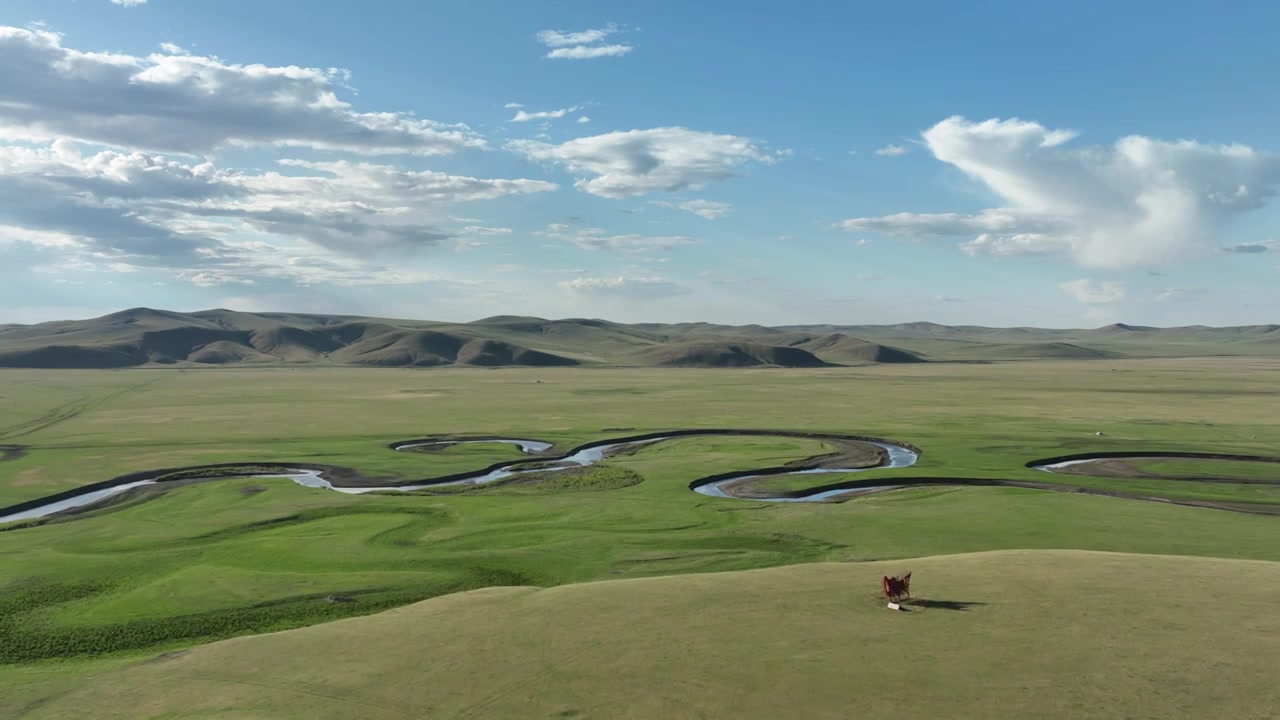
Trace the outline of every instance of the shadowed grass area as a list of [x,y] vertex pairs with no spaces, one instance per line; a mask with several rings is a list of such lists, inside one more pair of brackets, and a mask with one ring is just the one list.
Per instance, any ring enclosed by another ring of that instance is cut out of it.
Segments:
[[[443,717],[778,718],[800,711],[806,718],[1077,717],[1265,717],[1280,699],[1272,674],[1280,649],[1272,640],[1280,627],[1271,605],[1280,587],[1280,564],[1067,551],[1010,551],[884,563],[818,564],[757,571],[581,584],[553,589],[497,588],[459,594],[367,617],[266,636],[240,638],[103,671],[79,685],[44,686],[36,672],[0,669],[33,717],[55,717],[92,706],[95,717]],[[894,614],[878,596],[879,577],[911,569],[915,598]],[[1232,586],[1232,613],[1220,612],[1220,587]]]
[[645,481],[642,475],[624,468],[604,464],[585,467],[578,467],[525,474],[490,483],[441,486],[414,492],[420,495],[449,494],[541,495],[558,493],[614,490],[635,485]]
[[1170,477],[1193,477],[1263,479],[1280,480],[1280,463],[1268,463],[1224,460],[1211,461],[1201,460],[1167,459],[1150,460],[1139,459],[1129,461],[1132,467],[1140,473]]

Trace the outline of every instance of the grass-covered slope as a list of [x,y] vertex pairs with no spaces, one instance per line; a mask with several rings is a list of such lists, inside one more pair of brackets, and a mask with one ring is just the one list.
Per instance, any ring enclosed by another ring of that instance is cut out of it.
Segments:
[[186,314],[138,308],[86,321],[0,328],[0,367],[65,368],[111,368],[153,365],[333,364],[400,367],[418,367],[457,364],[483,366],[527,365],[540,367],[579,364],[576,360],[471,333],[434,329],[437,324],[412,321],[380,321],[340,317],[245,313],[217,310]]
[[800,348],[779,346],[750,342],[703,340],[694,342],[667,344],[647,349],[632,356],[641,364],[662,367],[727,368],[734,367],[820,367],[826,364],[811,353]]
[[[542,718],[547,717],[669,718],[845,718],[1034,717],[1038,718],[1267,717],[1280,700],[1273,672],[1280,659],[1274,598],[1280,593],[1280,563],[1060,551],[1008,551],[885,562],[811,565],[732,573],[598,582],[547,589],[493,588],[440,598],[384,613],[271,635],[239,638],[139,662],[71,684],[51,699],[27,696],[30,717],[67,717],[91,708],[96,718],[174,717],[375,718],[426,717]],[[903,614],[888,611],[878,597],[880,575],[912,570],[915,600]]]
[[801,339],[792,342],[791,346],[801,348],[828,362],[843,364],[878,363],[904,363],[923,362],[924,358],[912,352],[848,336],[841,333],[832,333],[821,336]]
[[972,354],[998,359],[1102,359],[1123,357],[1121,353],[1092,348],[1065,342],[1044,342],[1042,343],[1012,344],[995,344],[975,350]]
[[815,367],[821,364],[856,365],[944,361],[981,361],[1238,355],[1255,356],[1280,355],[1280,326],[1151,328],[1118,324],[1086,330],[949,326],[925,322],[879,325],[729,326],[698,322],[666,324],[626,324],[583,318],[556,320],[519,316],[496,316],[468,323],[283,313],[247,313],[220,309],[186,313],[137,308],[93,319],[28,325],[0,325],[0,367],[79,369],[166,365],[191,367],[251,364],[295,364],[400,367],[529,365],[540,367],[575,364],[676,367]]

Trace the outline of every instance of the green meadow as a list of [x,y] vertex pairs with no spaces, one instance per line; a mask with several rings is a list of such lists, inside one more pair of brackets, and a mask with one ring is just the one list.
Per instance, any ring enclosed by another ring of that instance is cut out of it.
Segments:
[[[957,707],[1027,716],[1200,716],[1215,697],[1247,718],[1259,668],[1280,658],[1255,639],[1275,629],[1255,614],[1278,576],[1280,517],[1017,487],[919,487],[871,494],[840,503],[781,503],[705,497],[687,488],[699,476],[798,461],[832,449],[809,438],[709,436],[669,440],[615,457],[585,471],[486,487],[358,496],[305,487],[280,478],[224,478],[147,492],[70,519],[0,533],[0,717],[401,717],[694,717],[776,717],[778,708],[812,708],[811,717],[842,717],[856,697],[876,717],[890,710],[870,695],[909,696],[927,671],[934,681],[905,716],[935,717]],[[224,462],[333,464],[396,483],[470,470],[523,456],[515,447],[480,443],[430,452],[395,452],[388,443],[442,434],[544,439],[562,450],[597,439],[684,428],[751,428],[869,435],[909,442],[924,451],[916,467],[858,473],[856,478],[931,477],[1004,479],[1270,508],[1280,503],[1276,484],[1048,474],[1024,467],[1032,459],[1096,451],[1183,451],[1280,456],[1280,362],[1259,357],[891,365],[803,370],[707,370],[588,368],[395,370],[326,368],[0,372],[0,505],[14,504],[129,472]],[[879,573],[913,568],[923,600],[975,602],[964,610],[924,606],[893,616],[877,600]],[[1266,479],[1266,464],[1143,460],[1146,474]],[[974,676],[1015,660],[1010,649],[974,665],[983,648],[1030,648],[1043,638],[1044,655],[981,698],[964,689]],[[1170,692],[1198,658],[1215,669],[1216,690]],[[1161,634],[1160,642],[1116,649],[1099,635]],[[767,480],[789,491],[842,478]],[[380,687],[409,684],[385,672],[422,672],[416,688]],[[1218,602],[1245,618],[1229,623],[1214,610]],[[1240,653],[1195,653],[1236,642]],[[1161,704],[1133,705],[1164,688]],[[626,682],[601,682],[606,667]],[[294,628],[289,633],[205,643]],[[507,665],[484,664],[507,649]]]

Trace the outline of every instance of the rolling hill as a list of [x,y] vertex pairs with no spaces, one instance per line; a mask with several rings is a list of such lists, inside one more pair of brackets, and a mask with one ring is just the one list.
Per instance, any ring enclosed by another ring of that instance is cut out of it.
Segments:
[[921,355],[905,350],[851,337],[841,333],[830,333],[821,336],[796,340],[790,346],[801,348],[816,355],[826,361],[844,364],[871,363],[912,363],[925,361]]
[[[430,717],[773,718],[795,715],[810,718],[1000,718],[1265,717],[1277,700],[1273,670],[1280,657],[1273,597],[1280,588],[1280,564],[1256,561],[1045,550],[992,552],[884,562],[807,564],[747,571],[611,580],[548,588],[496,587],[445,596],[381,613],[271,634],[243,637],[129,662],[54,692],[30,705],[30,717],[79,717],[90,706],[99,718],[169,717],[378,718]],[[906,570],[915,576],[904,612],[889,612],[878,595],[880,576]],[[1197,668],[1212,668],[1211,692],[1194,680]],[[1230,612],[1222,611],[1221,587],[1231,587]]]
[[762,366],[783,367],[821,367],[828,364],[809,352],[800,348],[776,346],[759,343],[723,341],[702,341],[659,345],[635,354],[638,364],[664,367],[758,367]]
[[599,319],[571,318],[555,320],[524,316],[497,316],[466,323],[295,313],[252,313],[218,309],[186,313],[136,307],[94,319],[50,322],[32,325],[0,324],[0,367],[51,368],[119,368],[143,366],[334,365],[386,367],[603,365],[607,366],[812,368],[825,366],[938,362],[991,362],[1011,360],[1069,360],[1191,356],[1280,356],[1280,324],[1217,328],[1202,326],[1163,328],[1118,324],[1092,329],[991,328],[918,322],[889,325],[853,325],[735,326],[701,322],[624,324]]
[[1041,343],[1013,344],[995,344],[978,349],[975,353],[998,359],[1103,359],[1124,357],[1121,353],[1091,348],[1065,342],[1043,342]]

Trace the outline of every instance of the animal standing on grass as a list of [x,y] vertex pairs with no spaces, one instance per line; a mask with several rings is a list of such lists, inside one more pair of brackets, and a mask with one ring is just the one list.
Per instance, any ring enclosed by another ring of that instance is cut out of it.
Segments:
[[900,577],[895,577],[883,576],[882,581],[883,591],[887,601],[891,603],[896,602],[904,596],[910,598],[909,584],[910,586],[911,573],[909,572]]

